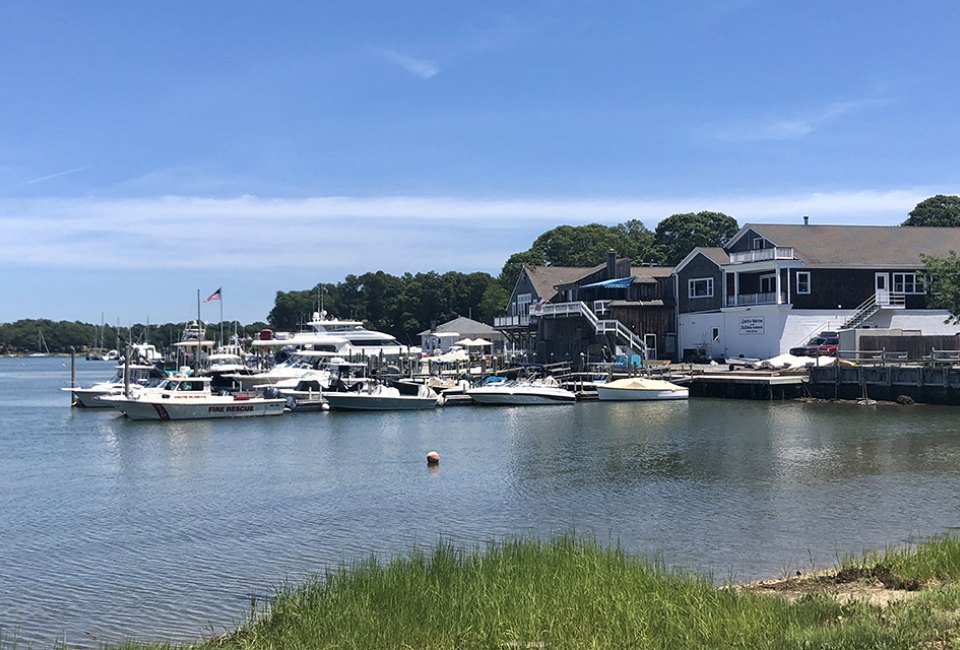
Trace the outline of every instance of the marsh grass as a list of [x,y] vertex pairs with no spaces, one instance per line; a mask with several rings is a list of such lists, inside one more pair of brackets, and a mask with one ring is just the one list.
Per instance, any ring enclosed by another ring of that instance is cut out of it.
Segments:
[[841,560],[838,573],[848,572],[855,573],[859,571],[875,578],[891,588],[917,589],[932,582],[960,582],[960,538],[956,535],[943,535],[928,540],[914,547],[898,547],[887,549],[881,552],[871,552],[860,558],[845,558]]
[[[631,648],[654,649],[719,648],[781,649],[798,648],[960,648],[957,620],[960,609],[960,541],[939,537],[910,552],[893,550],[839,566],[867,568],[881,566],[903,579],[941,581],[914,599],[883,608],[858,601],[843,603],[823,592],[808,593],[795,601],[731,588],[717,588],[709,577],[679,572],[592,541],[565,536],[549,541],[513,540],[467,551],[446,543],[383,563],[374,558],[332,570],[298,585],[284,584],[266,610],[251,602],[248,620],[233,633],[200,641],[192,648],[283,649],[432,649]],[[176,646],[127,642],[117,646],[125,650],[172,648]]]
[[618,548],[605,548],[592,541],[564,537],[550,541],[522,540],[493,544],[469,553],[442,542],[430,552],[419,551],[386,563],[371,559],[315,577],[298,586],[283,585],[269,611],[253,615],[236,633],[203,643],[206,648],[646,648],[912,648],[936,638],[931,622],[913,615],[881,616],[879,609],[861,603],[841,604],[826,596],[809,595],[796,602],[718,588],[706,577],[672,571],[657,563],[629,556]]

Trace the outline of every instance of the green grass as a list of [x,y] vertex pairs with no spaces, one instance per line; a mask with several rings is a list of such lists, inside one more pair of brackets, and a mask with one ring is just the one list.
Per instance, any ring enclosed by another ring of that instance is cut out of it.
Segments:
[[[887,572],[896,580],[903,581],[905,587],[917,586],[933,582],[960,582],[960,538],[955,535],[945,535],[928,540],[914,548],[904,548],[900,547],[867,554],[862,558],[847,558],[841,561],[840,569]],[[887,582],[880,576],[881,581]]]
[[[252,603],[249,619],[232,634],[202,641],[191,647],[252,649],[503,648],[641,648],[648,649],[721,648],[777,649],[802,648],[959,648],[960,589],[955,581],[960,571],[960,542],[952,538],[934,539],[911,552],[892,550],[856,564],[860,569],[879,566],[899,580],[940,581],[914,599],[882,608],[861,602],[842,604],[824,593],[807,594],[794,603],[777,597],[716,587],[708,577],[681,573],[588,540],[563,537],[550,541],[516,540],[467,551],[445,544],[384,563],[373,559],[331,571],[298,585],[283,585],[265,612]],[[176,646],[127,643],[120,648],[170,648]]]

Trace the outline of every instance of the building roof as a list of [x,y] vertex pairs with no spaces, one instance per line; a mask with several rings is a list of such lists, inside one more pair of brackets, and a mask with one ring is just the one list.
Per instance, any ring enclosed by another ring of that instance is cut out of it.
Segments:
[[656,282],[658,278],[666,278],[670,277],[673,271],[673,267],[643,266],[631,266],[631,273],[635,278],[635,283],[652,283]]
[[713,262],[719,267],[723,265],[728,264],[730,260],[729,256],[724,249],[716,247],[695,247],[672,271],[678,273],[695,258],[702,255]]
[[465,317],[460,316],[452,320],[437,326],[435,330],[425,330],[419,333],[418,336],[423,336],[431,334],[450,332],[458,334],[465,333],[473,335],[482,334],[487,338],[498,335],[500,333],[490,325]]
[[600,264],[593,267],[569,267],[547,266],[525,266],[524,270],[527,274],[538,296],[542,298],[545,302],[549,302],[557,293],[555,286],[574,283],[596,272],[605,268],[606,264]]
[[811,266],[824,266],[901,267],[922,268],[921,253],[938,257],[946,256],[951,250],[960,251],[960,228],[942,227],[861,226],[748,224],[741,230],[751,229],[776,246],[793,248],[795,256]]

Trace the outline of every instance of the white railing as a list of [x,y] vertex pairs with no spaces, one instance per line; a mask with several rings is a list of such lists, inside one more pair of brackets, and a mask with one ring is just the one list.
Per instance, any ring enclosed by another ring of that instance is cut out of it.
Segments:
[[730,254],[730,263],[735,264],[782,259],[794,259],[794,249],[787,247],[776,247],[733,253]]
[[[778,303],[776,291],[769,293],[741,294],[739,295],[729,296],[727,302],[727,306],[748,306],[774,304]],[[781,303],[786,303],[786,294],[781,293]]]
[[546,304],[539,308],[539,314],[544,317],[562,317],[581,316],[587,320],[598,334],[613,334],[619,336],[628,342],[631,348],[638,352],[646,358],[647,350],[644,341],[635,334],[621,322],[615,319],[608,319],[600,320],[594,312],[583,302],[572,302],[568,303]]
[[526,327],[530,322],[530,315],[515,315],[513,316],[498,316],[494,318],[494,328],[503,327]]

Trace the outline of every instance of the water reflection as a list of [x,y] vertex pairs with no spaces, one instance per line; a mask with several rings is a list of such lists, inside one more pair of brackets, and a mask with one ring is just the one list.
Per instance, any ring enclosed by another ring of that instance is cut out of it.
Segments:
[[[746,580],[834,562],[839,554],[898,543],[959,525],[960,445],[954,409],[927,407],[858,408],[846,405],[698,400],[643,404],[586,403],[557,407],[453,408],[411,413],[315,413],[236,421],[132,423],[111,412],[70,410],[59,392],[62,368],[31,359],[32,371],[13,371],[0,359],[0,390],[6,425],[0,432],[0,571],[0,626],[20,628],[22,641],[48,644],[62,632],[72,641],[114,640],[125,634],[187,640],[207,630],[230,628],[246,610],[248,595],[269,593],[278,582],[373,554],[385,557],[442,539],[469,547],[510,536],[580,532],[683,567]],[[440,466],[426,466],[425,455],[432,449],[442,454]]]

